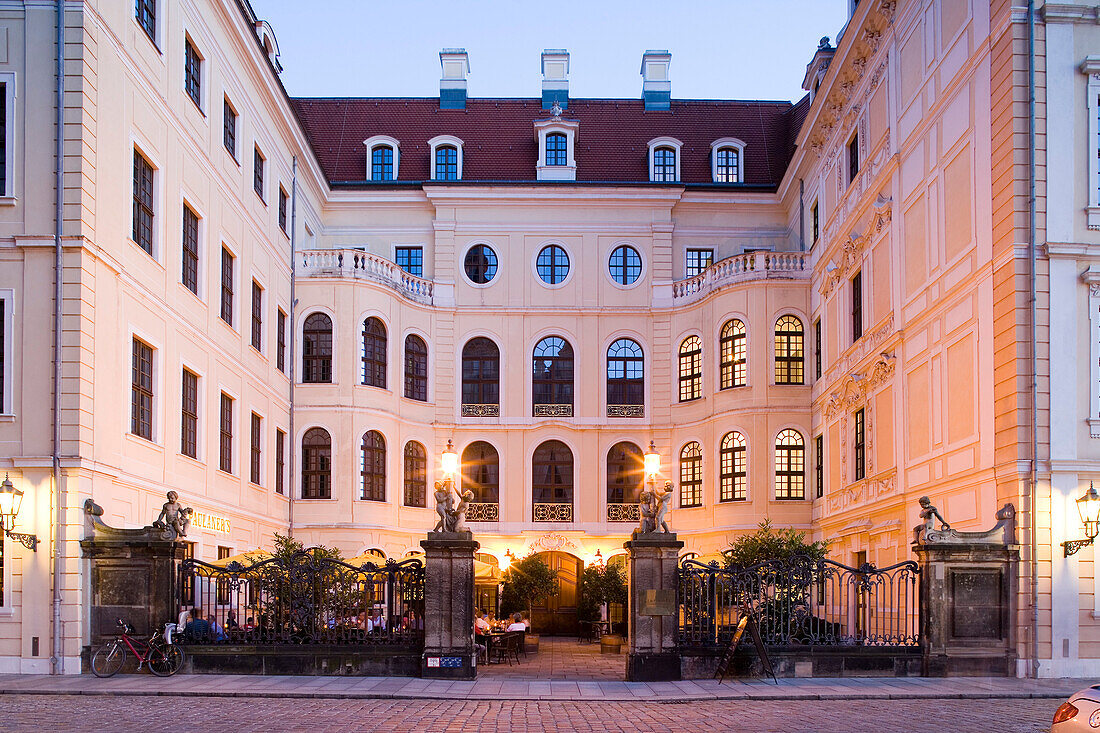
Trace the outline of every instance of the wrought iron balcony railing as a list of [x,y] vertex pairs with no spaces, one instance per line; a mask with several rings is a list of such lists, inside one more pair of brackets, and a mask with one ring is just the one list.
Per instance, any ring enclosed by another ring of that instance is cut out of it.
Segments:
[[533,521],[538,522],[573,522],[573,508],[572,504],[555,503],[535,503],[533,506]]

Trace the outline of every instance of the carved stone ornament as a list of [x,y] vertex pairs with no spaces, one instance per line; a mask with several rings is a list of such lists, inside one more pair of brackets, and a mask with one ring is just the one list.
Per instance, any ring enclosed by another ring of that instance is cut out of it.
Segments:
[[824,410],[826,418],[831,420],[839,413],[848,411],[865,401],[869,391],[884,383],[895,372],[895,356],[891,354],[882,354],[872,365],[867,375],[850,374],[839,390],[833,392],[825,405]]
[[[1015,509],[1013,504],[1007,503],[996,513],[997,523],[992,529],[984,532],[966,532],[951,528],[931,503],[927,497],[920,497],[922,523],[914,528],[914,544],[927,545],[946,544],[944,545],[974,544],[1009,545],[1016,544],[1015,523]],[[937,518],[941,525],[937,530],[934,525]]]
[[[149,541],[164,542],[174,542],[181,536],[175,527],[159,521],[145,527],[137,529],[124,529],[109,526],[102,521],[104,510],[91,499],[87,499],[84,504],[84,510],[89,531],[87,539],[94,539],[98,541],[143,542]],[[192,510],[186,508],[184,516],[189,517]],[[184,513],[184,508],[179,510]]]
[[673,485],[671,481],[666,481],[662,488],[653,483],[640,494],[639,505],[640,524],[635,534],[647,534],[659,532],[669,534],[670,530],[666,518],[668,513],[673,492]]

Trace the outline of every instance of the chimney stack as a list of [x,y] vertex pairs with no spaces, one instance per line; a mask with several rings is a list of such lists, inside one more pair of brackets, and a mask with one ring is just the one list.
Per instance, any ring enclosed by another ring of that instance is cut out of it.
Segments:
[[669,68],[671,60],[671,53],[666,50],[646,50],[643,55],[640,73],[643,77],[642,95],[646,110],[670,110],[671,90],[671,83],[669,77]]
[[442,72],[440,83],[440,109],[465,109],[467,97],[467,76],[469,72],[469,62],[467,52],[462,48],[445,48],[439,53]]
[[556,101],[562,110],[568,108],[568,88],[569,54],[566,49],[545,49],[541,55],[542,75],[542,109],[550,109]]

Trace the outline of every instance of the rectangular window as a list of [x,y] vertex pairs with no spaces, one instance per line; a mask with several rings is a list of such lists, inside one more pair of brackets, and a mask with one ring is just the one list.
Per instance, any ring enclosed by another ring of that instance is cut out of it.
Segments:
[[814,334],[815,344],[814,348],[815,360],[815,379],[820,379],[822,375],[822,366],[823,362],[822,353],[822,335],[821,320],[817,319],[814,323]]
[[857,133],[851,140],[848,145],[848,150],[849,176],[848,180],[849,184],[857,177],[859,170],[859,142]]
[[225,148],[236,161],[237,155],[236,149],[237,131],[237,114],[227,99],[223,99],[223,141]]
[[265,159],[257,146],[254,150],[254,190],[261,200],[264,201],[264,173]]
[[7,148],[8,124],[7,126],[8,110],[7,96],[8,88],[8,83],[0,83],[0,195],[12,195],[12,191],[9,190],[8,183],[8,174],[7,167],[9,152]]
[[286,360],[286,313],[279,309],[277,310],[277,351],[276,358],[278,371],[285,373],[286,369],[285,358]]
[[275,491],[279,494],[284,494],[285,490],[285,454],[286,432],[277,429],[276,434],[275,459]]
[[686,277],[690,278],[700,274],[713,263],[714,249],[706,248],[708,249],[688,249],[686,252]]
[[132,416],[131,433],[148,440],[153,440],[152,423],[153,401],[153,348],[135,337],[132,342]]
[[201,66],[202,60],[201,58],[189,39],[185,39],[185,88],[188,95],[196,105],[201,109]]
[[[216,604],[220,606],[225,606],[229,604],[230,600],[230,587],[228,579],[219,578],[216,583]],[[217,557],[219,561],[228,559],[231,555],[231,549],[223,546],[217,546]]]
[[[181,604],[188,607],[193,607],[195,602],[194,593],[194,574],[186,574],[181,579]],[[183,542],[183,560],[194,559],[194,542]]]
[[234,279],[234,256],[223,247],[221,265],[221,310],[220,315],[223,321],[233,327]]
[[250,480],[252,484],[261,485],[261,461],[262,457],[261,438],[262,418],[255,413],[251,413],[251,428],[250,435],[251,439],[250,458]]
[[418,277],[423,277],[423,251],[422,247],[395,247],[396,264],[404,271]]
[[133,191],[133,211],[132,234],[133,241],[152,256],[153,252],[153,220],[154,170],[150,163],[135,149],[134,154]]
[[852,324],[853,342],[858,340],[862,336],[863,330],[862,305],[862,283],[861,272],[857,272],[851,281],[852,293]]
[[863,408],[854,413],[853,420],[853,429],[854,435],[853,439],[854,453],[854,481],[862,480],[865,476],[865,413]]
[[[8,383],[7,371],[8,361],[6,355],[6,320],[8,307],[8,303],[4,299],[0,299],[0,414],[10,414],[10,407],[7,403],[6,398]],[[0,606],[3,605],[2,596],[0,596]]]
[[233,415],[233,406],[234,400],[227,394],[221,392],[220,403],[220,421],[219,460],[219,469],[227,473],[232,473],[233,468],[232,461]]
[[816,497],[821,499],[824,495],[824,448],[823,435],[819,435],[815,437],[815,471]]
[[185,368],[182,373],[181,431],[181,453],[192,458],[197,458],[198,393],[198,376]]
[[199,261],[198,238],[199,219],[197,215],[184,203],[183,210],[182,253],[182,271],[181,278],[182,282],[189,290],[198,296],[198,265]]
[[156,0],[136,0],[135,5],[135,17],[138,23],[155,45],[156,39]]
[[263,323],[262,319],[263,309],[263,288],[253,279],[252,288],[251,336],[251,345],[258,351],[262,351],[262,333]]
[[818,202],[815,201],[811,207],[811,222],[812,242],[817,243],[819,236],[819,211]]
[[279,188],[278,207],[278,221],[280,229],[286,234],[288,223],[287,219],[288,199],[288,195],[281,185]]

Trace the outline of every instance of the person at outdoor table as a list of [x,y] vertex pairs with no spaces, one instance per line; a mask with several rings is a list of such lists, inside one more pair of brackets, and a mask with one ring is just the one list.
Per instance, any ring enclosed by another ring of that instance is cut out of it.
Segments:
[[499,628],[500,623],[491,611],[487,616],[487,620],[490,628],[495,630]]
[[212,613],[208,615],[209,633],[212,640],[216,642],[222,642],[227,639],[227,635],[225,631],[218,623],[214,614]]
[[203,617],[201,609],[196,607],[192,610],[190,619],[185,626],[184,631],[187,636],[191,641],[198,642],[207,641],[210,634],[210,623]]
[[255,629],[255,621],[253,616],[246,617],[245,630],[248,631]]
[[512,623],[508,625],[506,631],[510,632],[519,631],[526,631],[527,626],[523,621],[522,615],[519,611],[513,614]]
[[415,610],[410,610],[409,612],[410,628],[416,630],[423,630],[423,620]]
[[372,630],[373,625],[371,619],[367,615],[366,610],[359,612],[356,625],[361,630],[368,631]]
[[386,629],[386,622],[381,610],[381,609],[377,607],[373,609],[373,613],[371,619],[372,629],[381,631]]
[[480,611],[475,611],[475,617],[474,628],[476,634],[487,634],[490,630],[490,625],[484,613]]
[[230,631],[239,629],[240,627],[235,611],[231,610],[227,613],[225,628]]
[[522,619],[527,631],[531,630],[531,623],[529,618],[527,612],[522,612]]

